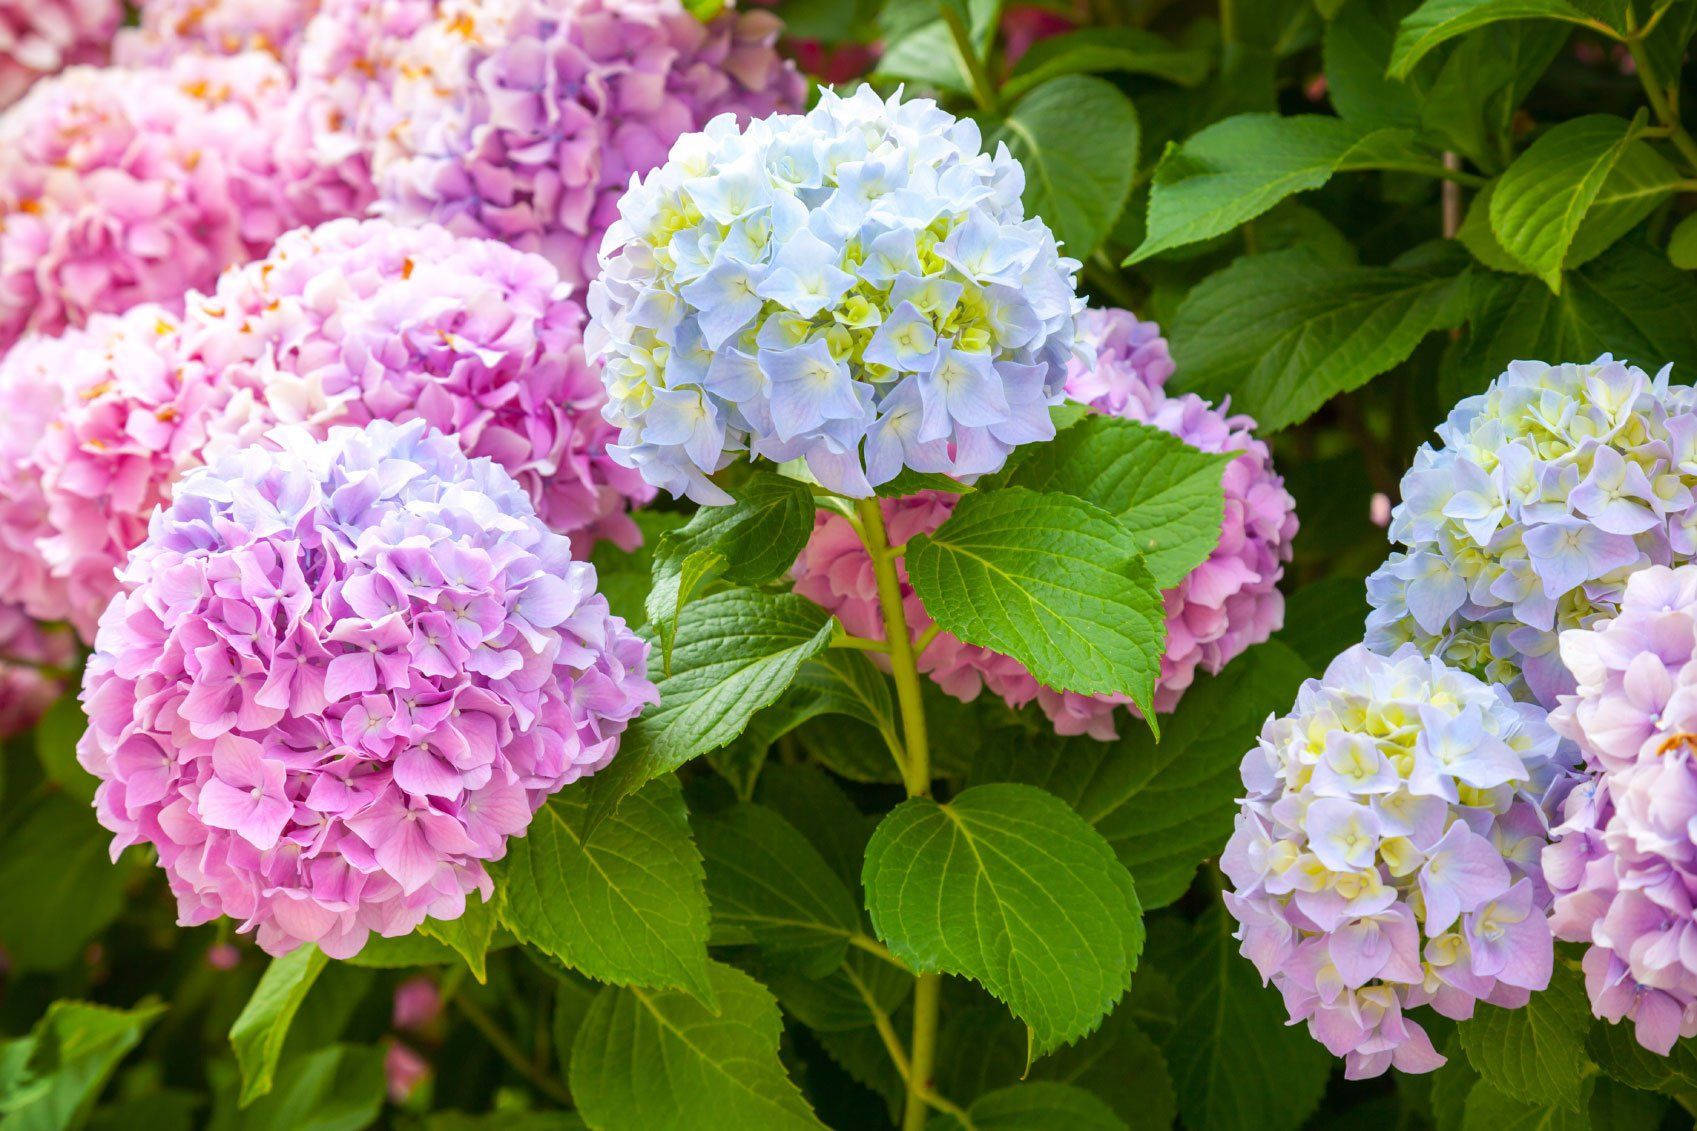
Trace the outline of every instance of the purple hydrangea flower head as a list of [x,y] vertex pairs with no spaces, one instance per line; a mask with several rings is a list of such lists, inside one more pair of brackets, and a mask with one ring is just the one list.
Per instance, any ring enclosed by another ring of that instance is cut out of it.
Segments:
[[753,121],[742,131],[729,115],[678,141],[665,165],[631,184],[602,248],[602,276],[590,285],[591,347],[604,363],[609,418],[623,430],[615,456],[639,468],[652,484],[707,504],[729,499],[708,477],[744,451],[780,463],[802,459],[817,482],[842,494],[865,498],[905,467],[961,477],[995,471],[1015,445],[1053,437],[1048,407],[1059,398],[1076,345],[1075,261],[1061,256],[1050,230],[1022,212],[1023,170],[1002,145],[986,154],[976,123],[952,117],[929,100],[886,100],[864,86],[846,99],[826,89],[812,112]]
[[229,382],[183,350],[178,320],[161,307],[145,303],[120,316],[97,314],[86,328],[66,331],[62,336],[28,335],[0,359],[0,403],[7,421],[0,433],[0,588],[38,620],[70,622],[85,640],[92,640],[99,616],[118,588],[115,570],[146,533],[150,513],[169,498],[170,487],[184,471],[203,462],[209,446],[255,437],[265,423],[235,373]]
[[71,666],[75,658],[75,641],[69,630],[39,625],[30,619],[14,604],[0,602],[0,740],[22,732],[34,725],[46,709],[64,690],[62,672]]
[[1469,1018],[1478,1000],[1514,1008],[1549,982],[1554,954],[1539,852],[1548,841],[1546,809],[1572,781],[1562,745],[1543,711],[1407,645],[1386,657],[1356,645],[1301,687],[1292,712],[1269,720],[1241,766],[1246,795],[1221,863],[1234,889],[1224,895],[1246,957],[1281,991],[1293,1021],[1306,1021],[1312,1035],[1345,1062],[1349,1078],[1376,1076],[1392,1066],[1407,1072],[1429,1071],[1444,1062],[1410,1009],[1426,1004],[1447,1018]]
[[[1277,588],[1297,527],[1293,501],[1273,468],[1266,444],[1253,436],[1254,420],[1212,408],[1194,395],[1169,397],[1161,387],[1173,367],[1157,327],[1122,310],[1086,310],[1079,320],[1081,336],[1097,355],[1094,364],[1074,360],[1067,375],[1066,393],[1102,412],[1156,426],[1205,451],[1238,453],[1222,474],[1225,499],[1221,538],[1212,555],[1164,595],[1168,641],[1153,699],[1156,711],[1171,712],[1200,669],[1211,673],[1282,626],[1283,600]],[[1040,685],[1017,660],[941,632],[919,657],[919,666],[952,696],[969,701],[985,689],[1017,708],[1035,698],[1060,733],[1114,738],[1116,706],[1136,712],[1128,697],[1062,692]],[[882,639],[883,628],[871,561],[857,535],[842,515],[820,512],[813,535],[795,567],[796,590],[831,611],[855,634]],[[881,502],[893,543],[934,531],[951,515],[957,496],[930,490]],[[899,565],[909,628],[916,639],[933,623]]]
[[401,220],[439,222],[457,233],[495,238],[547,256],[578,288],[596,271],[596,253],[628,180],[661,164],[674,141],[725,112],[743,120],[801,107],[806,90],[801,76],[774,50],[780,23],[771,13],[726,11],[705,23],[675,0],[448,0],[398,54],[391,106],[378,112],[389,124],[376,138],[375,173],[384,210]]
[[1631,1020],[1643,1046],[1666,1055],[1677,1038],[1697,1035],[1697,827],[1697,565],[1646,568],[1629,577],[1616,615],[1589,628],[1563,631],[1559,650],[1577,685],[1551,714],[1552,727],[1578,744],[1590,777],[1566,799],[1558,841],[1544,851],[1544,870],[1556,897],[1551,921],[1560,939],[1590,944],[1582,963],[1595,1013],[1611,1021]]
[[457,237],[434,225],[406,229],[386,220],[341,220],[284,235],[266,258],[225,273],[211,296],[191,298],[184,318],[183,349],[237,388],[252,388],[267,413],[283,423],[307,423],[320,434],[332,424],[419,418],[458,441],[469,456],[489,456],[519,482],[548,526],[568,536],[581,557],[603,536],[630,550],[641,541],[627,511],[655,494],[637,473],[610,460],[605,450],[617,432],[600,414],[607,398],[598,373],[585,361],[582,336],[585,315],[554,267],[541,257],[489,240]]
[[357,953],[371,932],[394,937],[430,918],[454,919],[473,890],[490,893],[485,863],[500,858],[549,794],[609,764],[626,723],[657,697],[645,674],[647,645],[609,612],[591,565],[572,559],[568,542],[539,523],[525,493],[495,463],[472,459],[421,421],[336,428],[324,441],[299,428],[278,428],[268,444],[239,449],[186,476],[120,573],[123,590],[104,613],[82,692],[90,723],[77,754],[100,782],[95,805],[118,850],[139,842],[155,846],[187,926],[228,914],[274,955],[312,941],[337,958]]
[[126,66],[167,65],[182,54],[194,52],[229,55],[251,50],[269,53],[290,67],[294,65],[302,32],[319,7],[319,0],[144,0],[140,5],[138,25],[119,32],[113,49],[115,61]]
[[264,53],[250,52],[228,57],[186,55],[164,68],[75,68],[38,84],[0,120],[0,291],[0,349],[28,330],[51,333],[85,323],[93,313],[122,311],[146,301],[177,302],[188,289],[209,287],[223,267],[261,255],[284,230],[354,211],[370,188],[348,181],[345,167],[320,161],[312,149],[287,143],[294,102],[292,83],[279,62]]
[[1403,482],[1388,534],[1403,547],[1369,578],[1368,645],[1385,653],[1408,641],[1549,708],[1573,685],[1557,654],[1557,633],[1613,615],[1630,574],[1647,565],[1679,565],[1697,554],[1697,390],[1669,383],[1667,368],[1654,377],[1605,355],[1589,365],[1516,361],[1482,394],[1462,400],[1438,430],[1439,446],[1423,446]]
[[0,0],[0,110],[14,102],[38,79],[72,65],[104,63],[114,35],[124,16],[125,7],[121,0]]

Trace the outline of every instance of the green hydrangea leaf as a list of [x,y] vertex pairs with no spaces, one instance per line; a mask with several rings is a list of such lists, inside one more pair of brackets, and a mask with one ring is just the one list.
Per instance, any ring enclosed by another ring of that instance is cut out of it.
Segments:
[[241,1075],[240,1105],[245,1107],[272,1089],[278,1064],[293,1019],[329,960],[319,948],[309,944],[272,960],[230,1030],[229,1037]]

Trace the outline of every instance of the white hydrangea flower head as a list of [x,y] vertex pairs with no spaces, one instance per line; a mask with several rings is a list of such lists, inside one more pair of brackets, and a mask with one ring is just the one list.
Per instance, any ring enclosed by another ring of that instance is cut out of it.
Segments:
[[1484,393],[1461,400],[1438,430],[1439,446],[1424,445],[1404,479],[1388,535],[1403,547],[1368,579],[1367,644],[1382,654],[1408,642],[1551,708],[1573,686],[1557,652],[1557,633],[1615,615],[1629,575],[1648,565],[1680,565],[1697,555],[1697,389],[1669,383],[1669,366],[1653,376],[1605,355],[1589,365],[1515,361]]
[[1062,397],[1067,363],[1081,351],[1074,323],[1084,304],[1074,290],[1078,262],[1062,255],[1050,230],[1022,209],[1023,170],[1002,145],[987,154],[976,123],[957,119],[927,100],[884,99],[865,86],[846,98],[827,89],[806,115],[773,115],[740,129],[728,114],[676,142],[665,165],[632,183],[601,248],[601,276],[589,286],[590,348],[604,363],[608,420],[622,429],[613,457],[636,468],[654,485],[710,505],[730,500],[709,478],[743,452],[780,463],[802,460],[818,483],[847,496],[866,497],[904,468],[968,478],[997,470],[1014,446],[1053,437],[1048,408]]

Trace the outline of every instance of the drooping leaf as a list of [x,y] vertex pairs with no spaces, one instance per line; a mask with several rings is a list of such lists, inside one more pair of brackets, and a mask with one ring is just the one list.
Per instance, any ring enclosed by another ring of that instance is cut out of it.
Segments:
[[243,1108],[272,1089],[279,1060],[294,1017],[329,960],[318,947],[309,944],[271,961],[248,1001],[230,1029],[229,1037],[241,1075],[239,1102]]
[[781,1019],[771,995],[749,976],[727,966],[711,964],[708,973],[717,1013],[680,992],[607,987],[594,1000],[574,1042],[569,1079],[571,1091],[587,1123],[604,1131],[738,1131],[754,1127],[779,1131],[823,1127],[786,1073],[778,1054]]
[[1584,22],[1586,14],[1566,0],[1428,0],[1402,21],[1392,54],[1390,72],[1393,77],[1404,78],[1427,53],[1448,40],[1495,22],[1522,19],[1550,19],[1573,23]]
[[1508,168],[1496,185],[1488,208],[1493,232],[1502,247],[1555,291],[1560,291],[1562,266],[1583,220],[1621,159],[1635,140],[1637,127],[1621,118],[1597,113],[1560,123],[1543,134]]
[[1530,1104],[1554,1104],[1582,1113],[1586,1099],[1581,1087],[1594,1069],[1584,1046],[1592,1014],[1581,977],[1558,962],[1548,988],[1534,993],[1526,1007],[1511,1009],[1481,1004],[1472,1018],[1459,1024],[1460,1039],[1468,1059],[1485,1083],[1506,1096]]
[[1263,985],[1253,965],[1239,954],[1236,941],[1231,938],[1232,920],[1216,902],[1198,921],[1182,966],[1173,971],[1179,1014],[1163,1042],[1184,1125],[1220,1131],[1295,1131],[1318,1104],[1331,1071],[1332,1057],[1300,1026],[1287,1026],[1288,1014],[1277,990]]
[[1381,267],[1340,267],[1327,264],[1304,250],[1293,250],[1241,258],[1191,289],[1168,330],[1177,369],[1172,386],[1216,402],[1229,395],[1234,408],[1256,417],[1262,432],[1275,431],[1304,420],[1334,395],[1354,389],[1405,360],[1427,334],[1452,322],[1457,276]]
[[382,1105],[385,1091],[383,1052],[375,1047],[336,1043],[286,1060],[278,1070],[273,1089],[246,1108],[237,1108],[232,1094],[228,1102],[220,1104],[208,1131],[359,1131],[373,1124]]
[[1038,84],[1020,97],[995,135],[1025,167],[1025,207],[1048,222],[1066,254],[1081,260],[1088,258],[1111,227],[1126,202],[1137,165],[1139,122],[1133,103],[1111,83],[1089,75],[1071,73]]
[[501,919],[516,937],[595,979],[616,984],[677,988],[698,994],[710,993],[706,947],[709,917],[701,858],[692,838],[680,789],[675,778],[662,778],[626,797],[608,818],[584,834],[587,799],[581,786],[569,786],[556,794],[536,813],[526,837],[511,839],[506,860],[492,868],[504,892]]
[[1654,369],[1672,361],[1676,373],[1697,371],[1697,325],[1682,315],[1697,303],[1697,279],[1673,267],[1662,254],[1627,239],[1567,276],[1561,295],[1552,294],[1542,283],[1525,277],[1482,273],[1471,283],[1469,322],[1455,349],[1446,357],[1440,377],[1440,396],[1447,403],[1483,390],[1511,361],[1522,359],[1588,362],[1607,352]]
[[1143,929],[1133,882],[1104,839],[1060,799],[1025,784],[994,784],[970,787],[943,805],[924,797],[907,800],[881,822],[867,848],[863,882],[875,932],[905,964],[918,971],[951,973],[973,978],[1006,1004],[1031,1030],[1033,1055],[1040,1055],[1091,1032],[1124,993],[1142,947]]
[[630,552],[609,540],[600,540],[591,552],[589,559],[597,570],[597,588],[608,600],[611,611],[632,626],[640,626],[648,619],[645,605],[653,580],[654,555],[658,542],[664,535],[681,527],[689,516],[674,512],[637,510],[630,516],[642,534],[642,545]]
[[1121,738],[1105,743],[1089,737],[1036,739],[1019,732],[1007,732],[985,747],[973,769],[973,782],[1018,781],[1036,785],[1067,801],[1104,836],[1135,879],[1140,901],[1147,910],[1167,906],[1185,893],[1200,862],[1220,849],[1230,832],[1243,788],[1238,768],[1269,712],[1287,708],[1310,668],[1284,646],[1271,642],[1253,648],[1214,677],[1199,677],[1164,726],[1159,743],[1145,729],[1121,725]]
[[1100,508],[1073,497],[1012,487],[965,496],[942,527],[909,543],[906,560],[911,583],[933,619],[959,639],[1018,658],[1040,682],[1059,689],[1090,693],[1116,692],[1131,696],[1147,712],[1166,637],[1160,591],[1140,557],[1138,537],[1130,528]]
[[721,575],[734,584],[757,585],[779,576],[793,565],[814,525],[814,503],[806,484],[771,472],[757,471],[735,489],[735,504],[700,508],[681,529],[664,533],[654,550],[653,583],[646,600],[647,615],[659,633],[664,671],[667,667],[681,611],[705,583]]
[[744,933],[776,964],[791,965],[807,977],[822,978],[843,964],[850,937],[861,928],[856,900],[799,831],[775,811],[759,805],[742,803],[695,819],[693,825],[706,867],[706,884],[715,932]]
[[0,1126],[7,1131],[63,1131],[81,1124],[119,1062],[139,1043],[144,1033],[165,1011],[165,1006],[148,1000],[128,1011],[77,1001],[63,1000],[52,1003],[27,1035],[0,1043]]
[[579,788],[589,796],[591,823],[604,818],[623,796],[700,755],[723,746],[743,731],[754,713],[776,701],[793,680],[801,664],[828,647],[833,622],[820,607],[795,594],[770,594],[749,590],[732,590],[710,595],[690,605],[682,617],[670,675],[661,674],[659,654],[650,654],[650,675],[659,688],[660,700],[627,728],[615,761]]
[[76,747],[87,726],[87,718],[76,694],[65,694],[55,701],[37,723],[34,732],[36,752],[46,778],[57,785],[70,797],[86,804],[92,803],[98,780],[76,761]]
[[1161,429],[1117,417],[1094,415],[1057,434],[1053,442],[1039,446],[1015,468],[1008,483],[1041,492],[1056,492],[1081,498],[1111,513],[1136,534],[1139,551],[1157,586],[1172,588],[1212,553],[1219,541],[1223,514],[1222,472],[1238,453],[1203,453]]
[[[1498,1090],[1487,1080],[1481,1079],[1468,1094],[1461,1127],[1463,1131],[1591,1131],[1590,1119],[1584,1108],[1577,1110],[1562,1104],[1517,1099]],[[1593,1078],[1573,1082],[1588,1103],[1594,1084]]]
[[498,905],[503,893],[498,887],[488,900],[467,894],[464,912],[459,918],[447,921],[427,918],[418,928],[419,932],[448,946],[465,961],[474,978],[480,983],[486,982],[486,958],[499,924]]

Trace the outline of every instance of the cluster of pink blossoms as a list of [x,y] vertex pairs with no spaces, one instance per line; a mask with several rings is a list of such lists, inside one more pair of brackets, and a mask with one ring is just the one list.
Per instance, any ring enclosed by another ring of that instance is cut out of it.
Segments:
[[0,0],[0,110],[15,101],[38,79],[72,65],[103,62],[125,13],[122,0]]
[[334,425],[419,419],[454,438],[470,456],[489,456],[521,484],[546,523],[585,556],[601,537],[632,549],[640,537],[626,512],[654,495],[637,474],[610,461],[604,448],[615,429],[600,416],[606,393],[582,354],[583,313],[548,262],[490,241],[459,239],[436,227],[403,230],[383,221],[344,220],[287,234],[264,260],[226,272],[210,296],[191,296],[182,319],[149,304],[54,338],[32,334],[0,360],[0,392],[16,424],[0,436],[0,587],[40,620],[69,620],[87,640],[118,585],[114,573],[182,474],[224,449],[259,439],[275,423],[302,423],[321,436]]
[[0,121],[0,350],[28,331],[52,333],[85,323],[94,312],[118,312],[147,301],[176,303],[188,289],[209,287],[224,267],[259,256],[286,230],[357,210],[368,190],[347,181],[343,166],[320,163],[309,149],[285,143],[293,105],[291,77],[276,60],[260,52],[224,57],[186,55],[161,68],[77,68],[41,82]]
[[[1294,503],[1272,465],[1267,445],[1253,436],[1253,419],[1214,408],[1194,395],[1170,397],[1161,388],[1174,367],[1158,328],[1120,309],[1086,311],[1080,320],[1081,335],[1096,348],[1096,364],[1070,363],[1066,393],[1100,412],[1155,426],[1204,451],[1241,453],[1223,471],[1224,509],[1221,537],[1212,555],[1164,595],[1168,640],[1153,700],[1157,711],[1171,712],[1200,669],[1214,673],[1247,648],[1266,639],[1283,624],[1283,598],[1277,588],[1297,527]],[[969,701],[985,688],[1017,708],[1035,698],[1060,733],[1115,737],[1114,709],[1131,701],[1124,696],[1089,696],[1042,687],[1018,660],[940,633],[919,659],[919,667],[952,696]],[[883,631],[871,562],[857,536],[843,517],[823,512],[794,572],[796,590],[836,615],[852,634],[882,639]],[[892,544],[938,529],[953,511],[956,496],[929,491],[881,502]],[[915,638],[933,623],[902,573],[905,612]]]
[[275,447],[249,445],[187,476],[120,574],[124,589],[103,616],[82,692],[90,723],[78,759],[102,781],[95,800],[99,818],[115,835],[113,851],[144,841],[156,847],[187,926],[228,914],[274,955],[312,941],[337,958],[357,953],[373,930],[386,937],[411,932],[424,918],[455,919],[473,890],[490,891],[484,862],[500,858],[548,795],[610,763],[626,723],[657,696],[645,673],[647,649],[597,594],[595,571],[537,519],[524,492],[493,462],[467,459],[456,443],[416,422],[335,428],[326,441],[289,427],[274,432]]
[[49,704],[61,694],[64,684],[56,672],[70,667],[75,658],[75,642],[68,630],[44,628],[31,620],[15,605],[0,602],[0,740],[25,731],[36,723]]
[[1553,938],[1544,914],[1550,899],[1540,874],[1540,851],[1548,842],[1546,809],[1571,783],[1562,748],[1543,711],[1407,645],[1385,658],[1358,645],[1336,657],[1321,679],[1304,682],[1291,713],[1269,720],[1240,767],[1247,795],[1220,864],[1234,887],[1223,899],[1238,923],[1243,952],[1281,992],[1293,1021],[1306,1021],[1312,1036],[1345,1061],[1348,1078],[1375,1076],[1393,1066],[1406,1072],[1428,1072],[1443,1063],[1422,1026],[1405,1012],[1423,1004],[1454,1020],[1470,1017],[1478,1000],[1514,1009],[1547,984],[1553,968]]
[[594,276],[602,233],[618,218],[617,202],[633,176],[661,166],[676,139],[726,112],[745,120],[801,108],[806,90],[802,77],[774,50],[780,24],[770,13],[728,11],[705,23],[673,0],[449,0],[399,54],[391,107],[380,116],[394,124],[378,136],[374,164],[382,210],[404,221],[433,220],[458,233],[491,237],[546,255],[576,288]]
[[1697,1036],[1697,736],[1697,565],[1647,568],[1629,576],[1618,614],[1589,629],[1569,629],[1560,636],[1560,655],[1578,685],[1551,714],[1551,725],[1578,744],[1592,778],[1567,797],[1559,841],[1544,851],[1544,872],[1556,896],[1551,920],[1559,938],[1590,944],[1582,962],[1596,1015],[1614,1022],[1632,1020],[1639,1043],[1665,1056],[1678,1038]]
[[0,431],[0,589],[38,620],[70,622],[85,640],[92,640],[99,616],[117,588],[114,572],[127,552],[145,537],[149,513],[168,499],[171,486],[184,470],[199,465],[215,438],[234,445],[257,434],[260,423],[249,406],[252,399],[183,351],[179,321],[162,307],[145,303],[120,316],[98,314],[85,329],[27,337],[0,357],[0,400],[7,408],[6,428]]
[[223,376],[224,383],[252,388],[272,417],[285,423],[309,423],[320,433],[330,424],[419,419],[455,439],[469,456],[488,456],[518,481],[549,528],[569,536],[582,557],[603,537],[631,550],[641,539],[627,512],[655,495],[638,473],[613,463],[605,449],[617,432],[600,414],[607,397],[599,376],[584,359],[583,334],[586,315],[554,268],[544,259],[489,240],[456,237],[434,224],[408,229],[383,220],[348,220],[289,233],[261,261],[225,273],[212,296],[192,299],[183,322],[186,351]]
[[302,32],[320,5],[320,0],[142,0],[137,26],[120,31],[113,49],[114,60],[122,65],[166,65],[183,54],[198,53],[231,55],[251,50],[265,52],[292,66],[297,53]]

